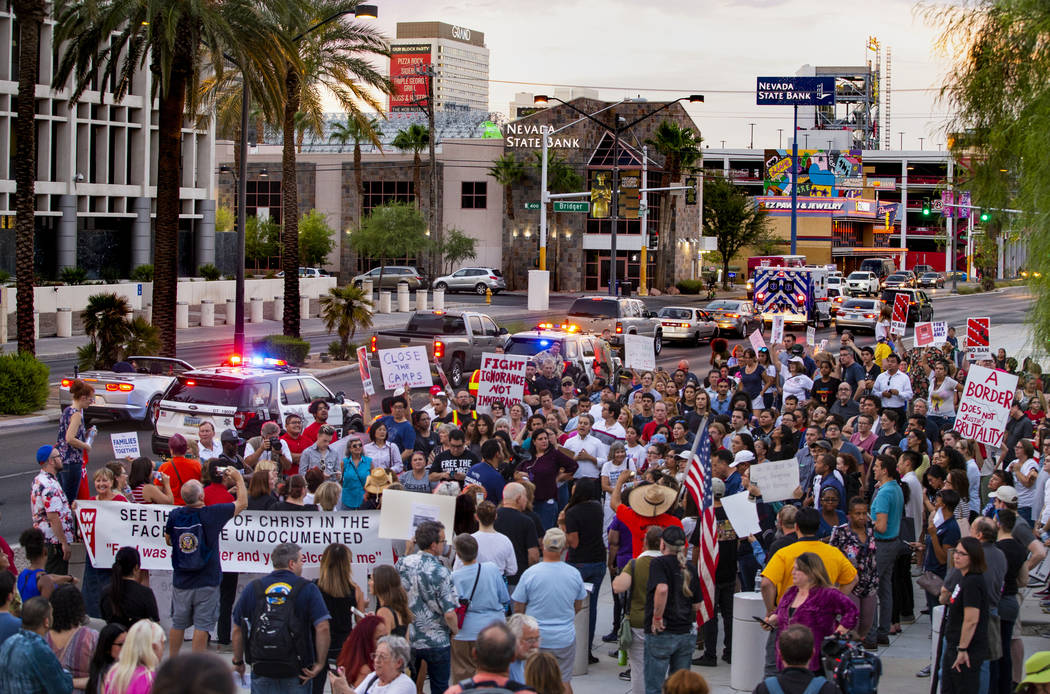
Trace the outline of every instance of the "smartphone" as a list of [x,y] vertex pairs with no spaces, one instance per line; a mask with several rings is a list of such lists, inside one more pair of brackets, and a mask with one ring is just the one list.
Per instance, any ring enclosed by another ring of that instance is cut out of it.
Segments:
[[481,503],[485,500],[485,496],[484,492],[477,492],[476,495],[476,501],[479,505]]
[[153,481],[157,483],[162,483],[163,479],[163,477],[162,473],[158,472],[154,472],[152,478],[153,476]]
[[758,622],[767,628],[771,630],[775,629],[775,627],[762,618],[756,616],[752,616],[752,619]]
[[225,466],[215,467],[217,473],[221,475],[225,474],[228,467]]

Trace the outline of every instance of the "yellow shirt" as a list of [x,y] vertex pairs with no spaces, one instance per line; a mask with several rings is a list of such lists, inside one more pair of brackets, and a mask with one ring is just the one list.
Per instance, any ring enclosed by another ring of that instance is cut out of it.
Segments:
[[777,586],[777,601],[793,585],[792,572],[797,557],[806,552],[816,553],[822,560],[832,585],[845,585],[853,581],[857,575],[856,570],[845,555],[838,549],[820,541],[812,540],[801,540],[778,550],[768,561],[762,573],[763,577],[767,578]]
[[883,360],[892,353],[892,351],[888,343],[884,342],[879,342],[874,349],[874,363],[878,365],[882,368]]

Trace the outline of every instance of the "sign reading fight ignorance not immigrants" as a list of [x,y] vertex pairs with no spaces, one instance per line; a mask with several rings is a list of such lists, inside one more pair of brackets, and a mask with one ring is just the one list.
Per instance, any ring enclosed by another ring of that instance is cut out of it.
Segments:
[[483,353],[478,383],[477,400],[477,412],[490,413],[493,402],[502,402],[506,411],[513,404],[522,402],[525,380],[526,366],[530,360],[528,356],[487,353]]
[[964,438],[972,438],[984,444],[996,447],[1001,446],[1010,408],[1017,390],[1018,376],[974,364],[970,366],[954,427]]

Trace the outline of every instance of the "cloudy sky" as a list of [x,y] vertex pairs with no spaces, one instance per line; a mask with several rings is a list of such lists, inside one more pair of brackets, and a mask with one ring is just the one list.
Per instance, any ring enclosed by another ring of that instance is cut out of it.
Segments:
[[905,149],[919,149],[921,136],[928,150],[945,141],[943,130],[947,106],[938,100],[937,91],[950,65],[934,46],[939,32],[911,2],[900,0],[844,0],[834,3],[809,3],[781,0],[701,0],[697,2],[642,2],[623,0],[559,0],[550,3],[497,0],[439,0],[433,4],[407,0],[371,0],[379,5],[378,27],[392,39],[397,21],[438,20],[484,32],[490,53],[490,109],[506,113],[516,91],[549,92],[554,86],[601,86],[600,97],[611,100],[638,95],[654,100],[701,92],[707,99],[703,106],[687,106],[710,146],[748,147],[754,122],[755,147],[776,147],[779,128],[791,132],[791,108],[755,106],[754,91],[757,76],[793,75],[802,64],[860,66],[873,55],[865,50],[870,35],[892,49],[892,148],[899,148],[902,130]]

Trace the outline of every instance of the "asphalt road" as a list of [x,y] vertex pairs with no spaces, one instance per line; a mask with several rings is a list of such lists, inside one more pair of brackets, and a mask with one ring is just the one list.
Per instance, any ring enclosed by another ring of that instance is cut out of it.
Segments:
[[[11,543],[16,542],[21,531],[29,525],[29,486],[38,469],[33,456],[37,446],[56,440],[57,422],[0,431],[0,450],[8,451],[0,470],[0,534]],[[936,320],[946,320],[951,325],[962,325],[970,316],[990,316],[996,324],[1022,324],[1033,299],[1023,287],[989,295],[951,296],[945,289],[932,292]],[[706,345],[698,347],[667,344],[656,363],[671,371],[681,358],[688,359],[694,372],[704,373],[710,351]],[[504,316],[500,321],[506,323],[518,320],[538,321],[544,318],[556,316],[567,308],[573,297],[552,297],[550,313],[545,315],[530,314],[525,307],[524,296],[494,296],[494,303],[502,308],[520,306],[521,310]],[[99,424],[100,431],[92,456],[91,471],[112,458],[109,433],[131,431],[135,427],[125,424]],[[224,344],[190,346],[180,350],[180,356],[193,364],[217,363],[229,348]],[[332,391],[342,391],[350,398],[360,400],[362,387],[355,371],[322,378]],[[680,297],[645,298],[647,305],[654,309],[662,305],[703,303],[694,298]],[[323,349],[332,338],[328,334],[309,336],[312,344]],[[142,428],[139,432],[140,447],[144,453],[149,450],[150,431]],[[455,301],[484,304],[483,296],[457,295]],[[817,330],[817,340],[832,337],[836,331],[832,328]],[[857,335],[858,344],[870,342],[872,337]],[[741,338],[731,338],[731,344],[741,343]]]

